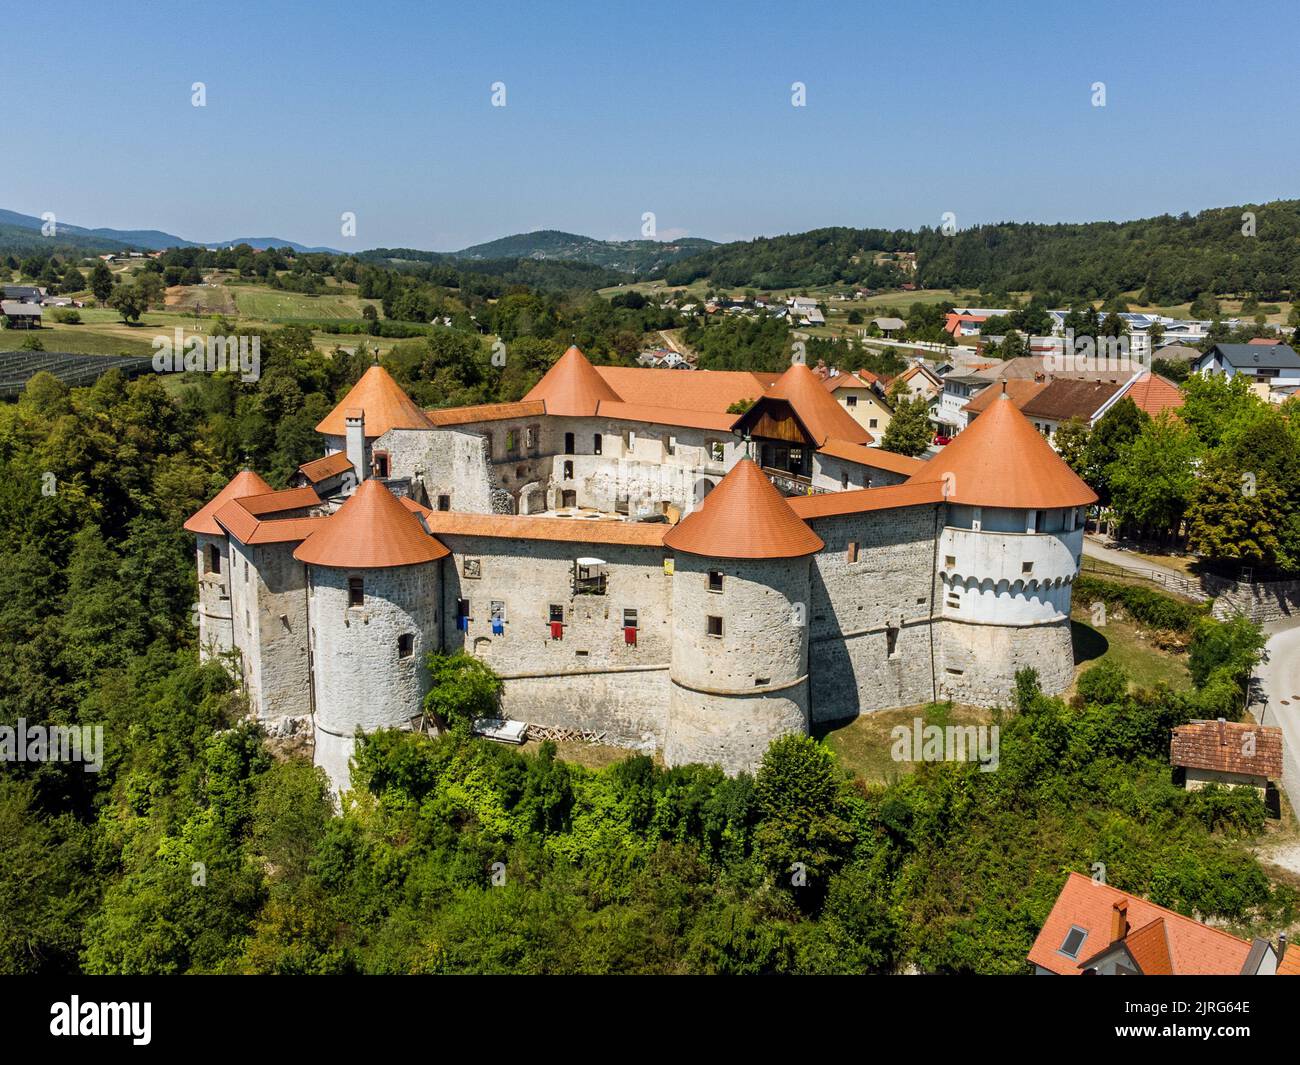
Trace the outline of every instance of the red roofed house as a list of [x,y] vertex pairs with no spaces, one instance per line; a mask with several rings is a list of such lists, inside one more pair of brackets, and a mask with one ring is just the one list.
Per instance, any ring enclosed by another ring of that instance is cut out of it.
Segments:
[[1274,975],[1286,956],[1285,936],[1277,948],[1262,938],[1251,943],[1078,873],[1070,873],[1027,958],[1039,975]]
[[1172,729],[1170,753],[1171,765],[1184,771],[1186,790],[1199,790],[1210,784],[1252,787],[1264,798],[1270,780],[1281,779],[1283,758],[1283,736],[1280,728],[1257,725],[1253,722],[1229,722],[1221,718],[1215,721],[1199,720]]

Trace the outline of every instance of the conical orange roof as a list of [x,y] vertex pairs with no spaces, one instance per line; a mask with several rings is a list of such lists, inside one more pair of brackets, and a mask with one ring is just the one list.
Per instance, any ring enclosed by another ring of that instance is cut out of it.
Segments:
[[1097,495],[1070,468],[1004,393],[907,482],[944,481],[947,500],[960,504],[1019,509],[1043,509],[1082,506],[1097,502]]
[[371,366],[340,402],[315,428],[318,433],[343,437],[346,433],[345,414],[353,410],[361,410],[364,414],[364,429],[366,438],[376,438],[391,429],[426,429],[434,427],[424,413],[397,384],[388,372],[379,365]]
[[349,499],[294,551],[294,559],[315,565],[351,569],[393,567],[429,562],[450,555],[448,549],[425,531],[417,516],[409,510],[378,480],[369,479],[362,482]]
[[544,400],[547,415],[576,416],[594,416],[601,400],[620,401],[620,397],[600,375],[576,346],[571,346],[524,397],[525,401]]
[[665,535],[663,543],[676,550],[698,555],[737,559],[790,558],[811,554],[821,549],[825,544],[794,512],[784,498],[751,459],[742,459],[705,498],[702,504]]
[[819,447],[831,438],[867,445],[874,439],[835,399],[818,376],[803,363],[795,363],[783,374],[764,395],[786,400],[794,409],[799,419],[813,436]]
[[183,528],[190,532],[221,536],[226,534],[214,520],[215,513],[227,503],[233,500],[272,492],[271,487],[256,473],[246,469],[237,474],[214,498],[194,514],[184,523]]

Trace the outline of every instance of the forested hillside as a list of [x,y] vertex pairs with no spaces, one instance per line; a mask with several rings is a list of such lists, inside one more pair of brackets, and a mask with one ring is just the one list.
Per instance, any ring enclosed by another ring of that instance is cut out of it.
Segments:
[[[717,285],[765,288],[817,286],[837,283],[884,288],[909,279],[927,288],[966,287],[991,292],[1027,291],[1060,293],[1066,298],[1102,298],[1132,290],[1142,291],[1145,303],[1168,304],[1190,301],[1201,293],[1251,293],[1261,299],[1277,299],[1300,292],[1300,200],[1292,200],[1131,221],[1070,224],[1003,223],[960,230],[950,237],[934,227],[918,231],[834,228],[725,245],[673,264],[664,275],[672,286],[703,278]],[[891,266],[874,265],[872,251],[916,251],[917,275],[907,277]],[[1253,214],[1253,236],[1242,233],[1250,228],[1245,213]]]

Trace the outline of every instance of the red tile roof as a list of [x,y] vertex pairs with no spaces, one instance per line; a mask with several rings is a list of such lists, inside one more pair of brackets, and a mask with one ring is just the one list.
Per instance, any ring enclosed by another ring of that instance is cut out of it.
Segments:
[[1179,388],[1164,377],[1148,372],[1142,375],[1130,388],[1126,394],[1142,410],[1153,417],[1167,409],[1176,410],[1184,405],[1185,397]]
[[260,519],[250,514],[239,499],[226,504],[217,512],[216,519],[227,532],[241,543],[251,545],[303,541],[330,519],[324,516],[313,516],[266,520]]
[[321,502],[320,498],[313,487],[300,487],[265,493],[239,499],[239,503],[252,515],[257,517],[315,506]]
[[268,493],[272,491],[271,487],[257,474],[249,470],[244,470],[239,473],[210,501],[184,523],[183,528],[190,532],[218,536],[223,535],[223,530],[215,523],[214,516],[217,511],[228,502],[238,498]]
[[346,434],[345,418],[349,413],[359,410],[364,413],[366,438],[377,438],[392,429],[428,429],[431,424],[423,412],[396,383],[388,372],[380,366],[376,365],[369,368],[348,393],[316,427],[318,433],[340,437]]
[[951,502],[970,505],[1019,509],[1039,509],[1081,506],[1096,502],[1098,497],[1066,464],[1008,398],[994,403],[908,481],[946,481]]
[[310,461],[299,466],[298,471],[308,478],[314,485],[353,468],[345,451],[336,451],[322,458]]
[[672,549],[692,554],[735,559],[792,558],[814,553],[824,546],[823,541],[795,514],[790,505],[751,459],[741,459],[704,499],[702,504],[665,535],[663,543]]
[[707,429],[728,433],[738,418],[737,414],[722,413],[653,406],[643,404],[601,400],[598,406],[597,415],[612,419],[681,427]]
[[[1047,382],[1028,379],[1011,379],[1006,382],[1006,393],[1018,408],[1022,408],[1026,402],[1047,387]],[[998,401],[1003,392],[996,384],[990,384],[983,387],[963,408],[969,416],[984,412],[991,403]]]
[[352,569],[392,567],[429,562],[448,555],[449,551],[425,531],[418,517],[407,508],[378,480],[369,479],[362,482],[342,506],[333,514],[294,551],[294,558],[315,565]]
[[547,414],[566,416],[593,416],[601,400],[620,400],[619,394],[599,375],[577,346],[571,346],[551,367],[542,378],[524,397],[525,401],[544,401]]
[[654,407],[722,413],[738,402],[750,403],[763,394],[779,378],[778,374],[740,371],[704,370],[684,371],[680,370],[606,366],[596,366],[596,371],[614,390],[623,401]]
[[828,392],[814,372],[803,363],[795,363],[766,392],[765,397],[784,400],[790,404],[798,418],[820,447],[829,439],[838,439],[851,443],[868,444],[873,438]]
[[[1111,935],[1116,903],[1127,904],[1127,941],[1130,951],[1141,966],[1143,959],[1159,968],[1167,963],[1169,972],[1182,975],[1239,974],[1252,947],[1245,941],[1110,886],[1096,883],[1084,874],[1070,873],[1028,956],[1029,961],[1061,975],[1080,975],[1087,962],[1117,941]],[[1089,933],[1073,959],[1059,951],[1073,926]],[[1149,928],[1156,921],[1162,922],[1165,943],[1162,949],[1158,930]],[[1135,951],[1132,941],[1138,939]]]
[[878,448],[855,444],[833,439],[825,442],[818,452],[860,464],[908,476],[917,473],[925,467],[924,460],[908,457]]
[[424,413],[432,425],[437,426],[458,425],[525,417],[536,417],[546,413],[545,404],[539,400],[534,400],[426,410]]
[[918,482],[910,480],[904,484],[792,497],[787,501],[792,510],[805,521],[831,516],[938,503],[943,500],[943,486],[941,482]]
[[1281,728],[1260,726],[1252,722],[1222,722],[1211,720],[1198,720],[1172,729],[1170,752],[1171,763],[1176,766],[1278,779],[1282,775],[1283,737]]

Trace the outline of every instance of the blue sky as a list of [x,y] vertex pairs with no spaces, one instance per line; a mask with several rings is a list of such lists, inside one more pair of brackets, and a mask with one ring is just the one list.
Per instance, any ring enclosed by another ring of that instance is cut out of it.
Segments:
[[[1044,3],[655,3],[337,3],[42,3],[17,22],[32,33],[27,47],[10,37],[0,69],[0,91],[10,114],[34,113],[39,127],[8,143],[0,176],[0,207],[83,225],[163,229],[195,240],[270,235],[348,249],[399,245],[445,250],[540,227],[606,238],[639,237],[643,212],[655,212],[659,236],[694,235],[726,240],[833,225],[915,227],[954,211],[961,228],[986,221],[1119,219],[1300,196],[1300,141],[1294,134],[1300,76],[1285,37],[1295,20],[1291,4],[1086,3],[1058,11]],[[340,214],[356,212],[357,237],[340,236]],[[491,107],[491,85],[505,82],[507,107]],[[207,86],[207,107],[191,107],[191,84]],[[794,81],[806,84],[807,106],[790,106]],[[1107,107],[1090,104],[1095,81],[1105,82]]]

